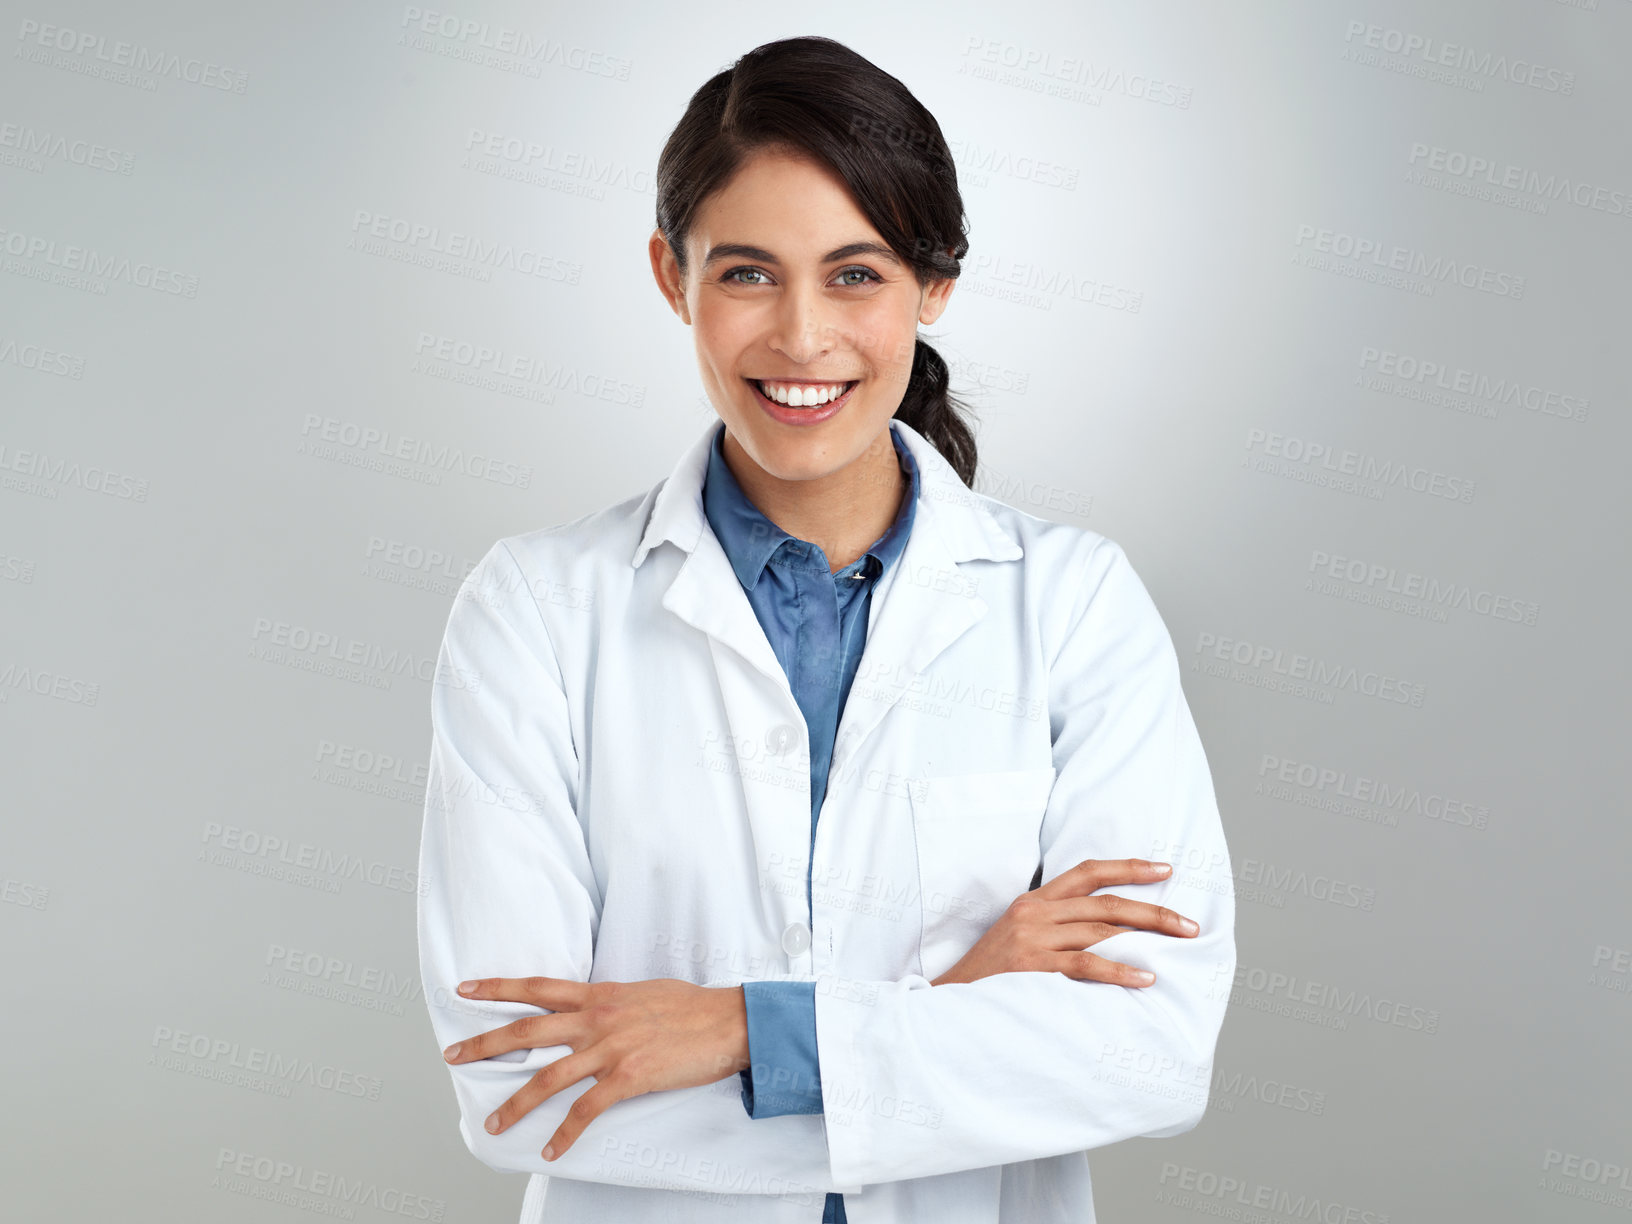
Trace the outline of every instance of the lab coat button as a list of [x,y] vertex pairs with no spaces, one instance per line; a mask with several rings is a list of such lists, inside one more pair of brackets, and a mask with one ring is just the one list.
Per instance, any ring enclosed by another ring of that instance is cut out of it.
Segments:
[[783,723],[770,728],[765,735],[766,747],[773,756],[780,757],[794,748],[799,740],[799,729],[789,723]]
[[786,927],[783,933],[781,942],[784,951],[791,956],[796,956],[804,952],[809,948],[811,941],[811,931],[803,922],[794,922]]

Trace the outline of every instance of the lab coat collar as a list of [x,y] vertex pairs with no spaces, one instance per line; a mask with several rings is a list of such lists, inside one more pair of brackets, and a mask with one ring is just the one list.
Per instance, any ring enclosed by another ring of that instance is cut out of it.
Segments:
[[[913,534],[932,521],[951,562],[980,559],[1013,560],[1024,555],[1018,539],[989,512],[930,441],[898,418],[889,423],[909,450],[919,469],[920,487]],[[694,552],[704,534],[711,535],[703,509],[702,490],[713,436],[720,423],[714,419],[678,461],[669,477],[661,484],[631,564],[638,568],[652,548],[667,539],[689,554]]]

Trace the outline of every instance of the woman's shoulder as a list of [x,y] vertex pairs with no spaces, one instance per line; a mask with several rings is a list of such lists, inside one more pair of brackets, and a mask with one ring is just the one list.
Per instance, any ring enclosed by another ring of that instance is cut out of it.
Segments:
[[971,491],[970,496],[1022,550],[1021,562],[1028,572],[1034,571],[1057,583],[1075,576],[1085,578],[1096,568],[1100,569],[1116,560],[1126,562],[1126,557],[1117,541],[1101,532],[1083,525],[1050,518],[1020,508],[989,494]]
[[609,593],[625,585],[631,571],[630,560],[639,544],[654,490],[649,490],[574,518],[506,535],[493,541],[466,574],[459,599],[474,598],[491,605],[523,606],[526,592],[541,613],[590,611],[601,606]]
[[650,489],[571,519],[529,529],[502,537],[491,546],[490,553],[505,548],[524,568],[530,564],[549,569],[594,567],[609,561],[618,561],[627,566],[640,540],[656,490]]
[[1017,543],[1024,554],[1012,564],[1046,638],[1082,624],[1113,624],[1155,633],[1158,626],[1165,635],[1165,625],[1147,587],[1119,539],[1083,525],[1046,518],[986,495],[974,494],[999,527]]

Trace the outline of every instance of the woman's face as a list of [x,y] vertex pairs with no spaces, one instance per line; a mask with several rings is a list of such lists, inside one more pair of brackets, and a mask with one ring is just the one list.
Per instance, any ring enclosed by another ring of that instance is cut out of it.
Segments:
[[[654,232],[649,249],[658,282],[677,314],[692,327],[704,389],[730,432],[755,464],[772,477],[793,482],[821,478],[848,468],[881,439],[894,462],[884,431],[903,399],[911,369],[917,327],[939,318],[954,281],[944,278],[921,288],[908,265],[899,262],[853,201],[843,180],[817,161],[761,150],[699,207],[687,240],[688,270],[684,281],[660,231]],[[814,387],[855,383],[838,404],[799,407],[768,403],[760,393],[759,379],[784,387],[802,383],[798,398],[815,403]]]

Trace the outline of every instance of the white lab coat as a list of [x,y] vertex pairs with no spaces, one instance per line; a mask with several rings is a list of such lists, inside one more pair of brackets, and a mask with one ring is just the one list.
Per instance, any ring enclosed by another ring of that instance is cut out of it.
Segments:
[[[418,919],[423,984],[438,1048],[539,1010],[459,999],[456,984],[469,977],[542,975],[588,981],[676,977],[715,987],[757,979],[814,980],[824,1114],[750,1119],[736,1073],[707,1086],[639,1095],[611,1106],[553,1163],[539,1153],[591,1078],[558,1093],[496,1138],[482,1120],[568,1046],[531,1049],[449,1068],[468,1150],[494,1170],[530,1172],[521,1220],[818,1224],[827,1191],[842,1191],[852,1224],[1093,1223],[1088,1151],[1135,1136],[1177,1136],[1199,1123],[1235,964],[1233,881],[1210,774],[1167,628],[1120,546],[1100,533],[1035,517],[968,489],[925,437],[894,421],[921,468],[922,491],[908,545],[874,591],[865,651],[842,715],[814,846],[813,913],[804,895],[811,849],[807,733],[799,705],[700,504],[713,421],[663,482],[646,493],[568,523],[499,540],[465,580],[448,619],[435,682]],[[1041,870],[1046,882],[1088,857],[1173,861],[1171,880],[1108,890],[1169,906],[1200,922],[1198,938],[1127,930],[1093,945],[1094,953],[1155,971],[1155,985],[1135,989],[1032,971],[931,988]]]

